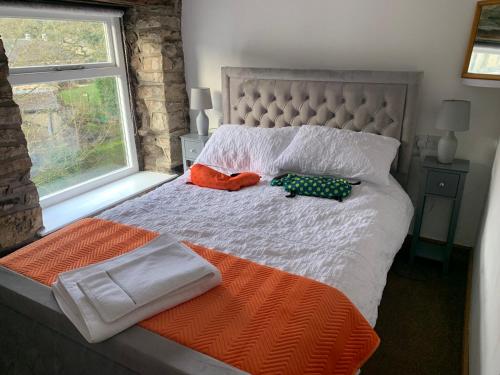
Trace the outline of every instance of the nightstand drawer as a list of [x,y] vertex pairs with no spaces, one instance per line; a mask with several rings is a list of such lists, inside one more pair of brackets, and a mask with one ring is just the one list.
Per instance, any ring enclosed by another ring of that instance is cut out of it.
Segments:
[[197,157],[201,152],[204,146],[205,145],[201,142],[195,141],[185,140],[184,146],[185,148],[185,158],[189,160],[193,160],[197,158]]
[[426,193],[444,196],[452,198],[455,198],[457,193],[460,177],[460,175],[451,173],[441,172],[442,171],[429,170],[426,185]]

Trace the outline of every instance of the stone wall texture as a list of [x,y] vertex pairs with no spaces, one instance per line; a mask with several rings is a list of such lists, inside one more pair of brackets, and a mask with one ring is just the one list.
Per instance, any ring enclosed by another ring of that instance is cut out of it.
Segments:
[[135,104],[135,118],[138,131],[140,162],[144,170],[170,172],[180,167],[182,163],[180,136],[189,132],[188,109],[188,100],[185,82],[183,52],[181,34],[181,0],[157,0],[146,5],[138,5],[127,9],[124,20],[126,40],[130,62],[131,85]]
[[38,231],[42,226],[42,216],[37,189],[30,179],[31,160],[28,153],[26,140],[21,128],[22,120],[19,108],[12,98],[12,88],[7,79],[9,71],[3,43],[0,38],[0,252],[8,250],[33,239]]
[[[182,154],[179,136],[189,132],[188,110],[188,101],[185,83],[183,54],[181,35],[181,0],[96,0],[101,3],[127,5],[124,20],[125,34],[130,70],[130,87],[134,101],[134,110],[138,136],[138,153],[141,169],[154,171],[171,172],[182,166]],[[7,80],[8,72],[8,61],[0,38],[0,254],[27,242],[34,238],[43,224],[37,189],[30,179],[31,160],[28,154],[26,139],[21,129],[22,120],[19,108],[12,99],[12,88]],[[85,3],[95,3],[96,1],[79,0]]]

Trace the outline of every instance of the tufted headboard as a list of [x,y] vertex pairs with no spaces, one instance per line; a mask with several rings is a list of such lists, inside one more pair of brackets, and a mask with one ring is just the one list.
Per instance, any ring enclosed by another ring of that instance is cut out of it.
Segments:
[[300,126],[304,124],[320,125],[373,133],[396,138],[401,141],[401,147],[397,157],[393,164],[393,173],[404,186],[410,165],[415,129],[415,110],[418,86],[422,73],[418,72],[345,71],[309,70],[222,67],[222,106],[225,123],[265,127]]

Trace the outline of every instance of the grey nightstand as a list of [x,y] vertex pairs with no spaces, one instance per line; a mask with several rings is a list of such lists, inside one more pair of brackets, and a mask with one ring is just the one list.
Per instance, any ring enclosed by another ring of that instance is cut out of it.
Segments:
[[201,152],[206,143],[210,137],[210,135],[206,136],[202,136],[194,133],[189,134],[183,135],[179,138],[181,138],[183,161],[184,173],[189,168]]
[[[416,256],[439,261],[443,263],[443,272],[447,274],[452,249],[457,221],[466,177],[469,170],[469,160],[455,159],[452,164],[440,164],[434,156],[428,156],[424,159],[423,166],[423,175],[421,181],[412,241],[410,261],[412,264]],[[452,200],[452,208],[446,243],[442,245],[434,243],[427,242],[420,239],[420,233],[424,208],[427,197],[437,197]]]

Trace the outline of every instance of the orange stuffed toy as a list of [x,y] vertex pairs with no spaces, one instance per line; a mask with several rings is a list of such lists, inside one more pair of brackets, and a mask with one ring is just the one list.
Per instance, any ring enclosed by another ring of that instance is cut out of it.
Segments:
[[198,186],[222,190],[237,191],[244,187],[257,184],[260,180],[260,176],[251,172],[244,172],[229,176],[219,172],[207,166],[196,163],[190,169],[191,183]]

